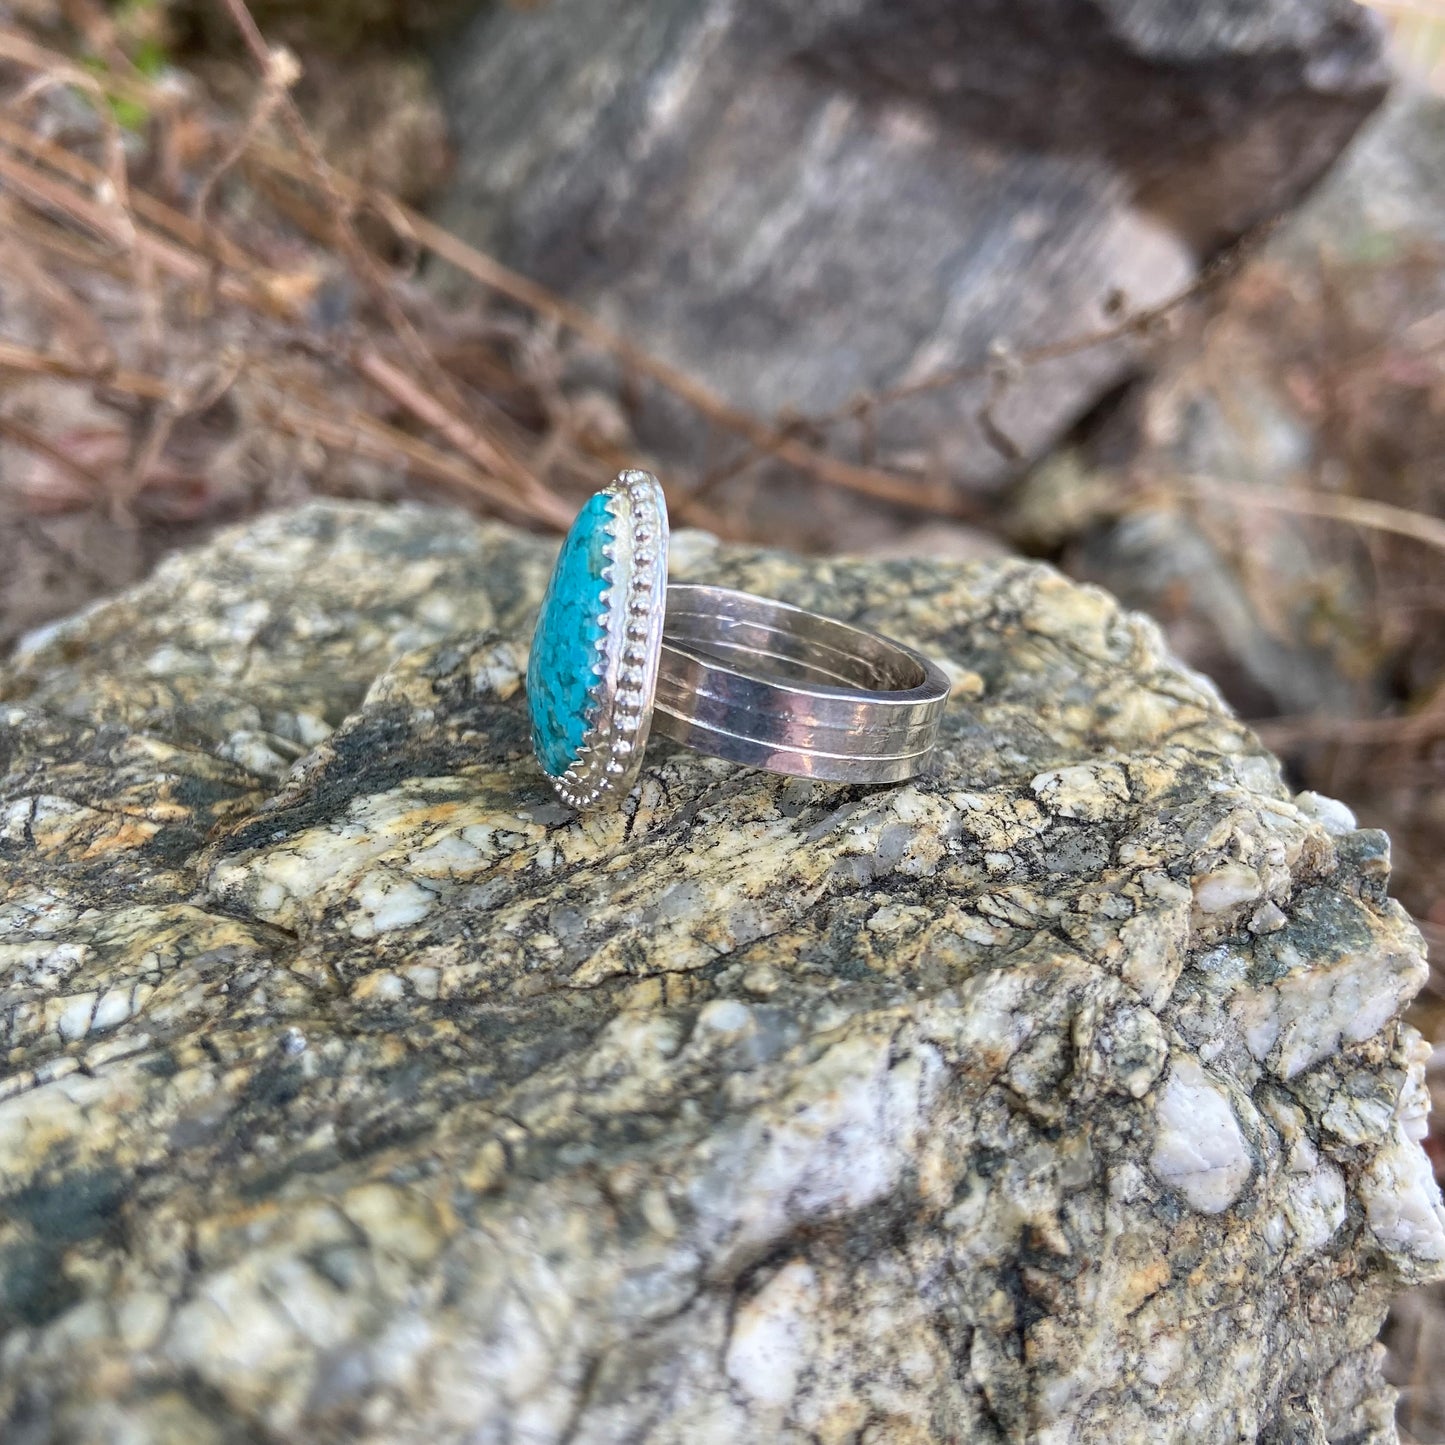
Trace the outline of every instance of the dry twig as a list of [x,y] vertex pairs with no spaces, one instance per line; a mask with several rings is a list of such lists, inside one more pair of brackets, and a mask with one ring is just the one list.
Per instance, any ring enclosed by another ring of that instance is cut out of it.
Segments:
[[[476,431],[461,419],[466,409],[449,374],[438,364],[355,233],[350,216],[362,206],[387,219],[409,244],[425,249],[491,291],[546,318],[615,357],[629,373],[644,377],[679,397],[712,424],[746,442],[745,454],[707,480],[706,489],[770,456],[823,483],[867,495],[879,501],[953,517],[968,517],[973,510],[944,479],[925,480],[876,466],[851,463],[799,435],[805,425],[771,422],[732,405],[691,374],[660,360],[596,320],[590,314],[455,237],[392,197],[344,177],[325,162],[284,85],[278,82],[278,64],[243,0],[224,0],[262,78],[262,93],[247,122],[229,141],[227,169],[238,155],[319,193],[326,202],[333,238],[380,308],[425,382],[417,388],[445,405],[452,431]],[[1165,302],[1088,334],[1011,354],[1016,366],[1031,366],[1151,331],[1171,312],[1215,283],[1238,262],[1237,251]],[[813,432],[822,433],[841,420],[862,418],[897,401],[974,378],[999,374],[997,357],[935,373],[851,402],[831,415],[811,419]],[[287,151],[264,138],[262,117],[278,113],[296,149]],[[134,77],[105,77],[102,84],[133,100],[146,94]],[[164,216],[147,197],[149,218],[175,233],[175,217]],[[49,54],[33,47],[24,53],[33,64]],[[986,432],[998,434],[987,413],[982,420]],[[233,253],[223,258],[234,268],[240,259]],[[515,468],[527,469],[519,458],[512,458]],[[493,438],[491,447],[507,450]]]
[[1367,530],[1381,531],[1408,538],[1445,552],[1445,521],[1388,503],[1346,495],[1249,487],[1203,476],[1174,477],[1155,485],[1163,492],[1222,502],[1232,506],[1278,511],[1333,520]]

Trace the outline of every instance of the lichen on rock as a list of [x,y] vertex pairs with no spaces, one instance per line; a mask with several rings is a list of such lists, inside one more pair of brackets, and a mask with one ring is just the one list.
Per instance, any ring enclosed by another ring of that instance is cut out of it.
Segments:
[[1326,800],[1289,794],[1271,757],[1144,620],[1032,563],[816,562],[679,538],[674,574],[752,589],[880,628],[936,655],[957,683],[935,767],[910,785],[875,790],[769,777],[654,742],[636,789],[618,810],[578,818],[554,801],[527,743],[525,644],[551,559],[547,543],[441,512],[319,504],[229,533],[125,595],[35,637],[0,675],[0,945],[6,1071],[0,1079],[0,1437],[77,1440],[1041,1442],[1391,1440],[1391,1406],[1373,1342],[1392,1291],[1445,1272],[1445,1216],[1420,1147],[1423,1054],[1398,1012],[1425,977],[1420,937],[1387,894],[1388,846]]

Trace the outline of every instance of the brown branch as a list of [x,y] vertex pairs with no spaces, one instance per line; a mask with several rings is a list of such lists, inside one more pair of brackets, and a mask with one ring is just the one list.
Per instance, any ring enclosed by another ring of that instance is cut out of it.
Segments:
[[113,505],[121,510],[128,509],[134,498],[139,495],[170,442],[176,425],[187,416],[206,411],[232,388],[244,367],[244,360],[236,354],[223,355],[216,369],[203,370],[188,384],[177,384],[164,402],[153,408],[143,435],[138,438],[128,465],[124,485],[113,494]]
[[5,265],[21,284],[46,307],[62,330],[68,332],[76,350],[88,356],[98,365],[115,365],[117,360],[103,328],[93,312],[34,252],[36,247],[20,219],[20,208],[5,197],[0,197],[0,227],[8,238]]
[[[728,469],[733,474],[770,455],[823,482],[897,505],[956,516],[969,516],[971,509],[945,484],[925,482],[890,470],[852,464],[797,436],[794,428],[775,424],[730,404],[696,377],[651,355],[593,318],[588,312],[465,243],[391,197],[349,179],[326,164],[288,93],[276,105],[297,150],[291,151],[256,138],[250,152],[265,168],[320,191],[329,203],[338,243],[380,304],[388,320],[417,365],[444,394],[451,417],[448,430],[467,429],[460,417],[466,412],[449,374],[438,364],[382,278],[351,225],[350,208],[365,205],[407,229],[408,238],[490,290],[552,320],[614,356],[630,372],[644,376],[681,398],[708,420],[748,442],[749,452]],[[1175,309],[1217,282],[1264,233],[1261,227],[1187,286],[1161,303],[1095,332],[1011,354],[1016,366],[1032,365],[1148,332]],[[850,404],[812,423],[817,427],[933,389],[997,372],[998,358],[938,372]],[[264,80],[275,60],[243,0],[224,0]],[[114,85],[117,92],[134,95],[137,87],[128,81]]]
[[[277,96],[277,111],[305,165],[307,182],[317,188],[329,206],[337,244],[419,369],[441,390],[454,410],[465,410],[452,378],[438,362],[378,270],[352,224],[348,192],[337,183],[337,175],[326,160],[290,93],[283,88]],[[275,58],[244,0],[222,0],[264,82],[273,71]]]
[[[409,238],[491,291],[552,320],[613,356],[629,371],[648,378],[685,401],[709,421],[749,443],[749,452],[728,469],[733,474],[771,455],[823,482],[893,504],[960,517],[972,511],[949,487],[925,483],[890,470],[851,464],[800,438],[792,430],[735,407],[694,376],[655,357],[595,319],[588,312],[474,248],[390,196],[349,179],[326,163],[288,94],[277,107],[296,148],[292,152],[258,138],[250,151],[256,160],[275,173],[320,190],[331,206],[340,246],[380,302],[387,319],[424,373],[440,384],[454,412],[466,410],[452,390],[450,377],[438,366],[373,265],[350,222],[347,208],[365,205],[407,228]],[[1176,295],[1094,332],[1010,354],[1012,362],[1025,367],[1061,358],[1131,336],[1147,335],[1168,315],[1230,274],[1273,227],[1272,220],[1250,232]],[[823,428],[859,413],[859,407],[877,408],[924,392],[992,374],[998,366],[998,358],[940,371],[848,404],[812,422]],[[273,55],[243,0],[223,0],[264,80]],[[150,92],[126,78],[107,76],[98,79],[115,93],[145,102]],[[50,54],[35,46],[32,56]]]
[[[542,486],[518,460],[507,455],[503,446],[489,441],[437,403],[395,367],[373,354],[360,369],[399,402],[442,432],[454,445],[493,472],[510,478],[519,489],[529,494],[529,505],[523,509],[530,519],[565,527],[572,510]],[[53,209],[107,241],[115,240],[105,210],[47,173],[0,151],[0,176],[39,203]],[[137,230],[134,243],[150,249],[166,270],[198,288],[206,285],[213,275],[203,260],[165,240]],[[277,311],[278,288],[223,275],[215,279],[219,293],[228,299],[269,312]],[[177,396],[167,395],[137,452],[134,471],[153,460],[179,413]],[[214,234],[157,204],[152,213],[176,230],[211,240]],[[82,161],[67,168],[78,178],[93,179],[93,167]],[[218,260],[227,259],[222,248],[217,244],[211,248]],[[0,140],[11,140],[10,132],[0,122]]]
[[1143,338],[1155,331],[1175,312],[1210,291],[1236,272],[1277,227],[1279,218],[1272,216],[1247,232],[1211,262],[1189,284],[1153,306],[1127,315],[1107,326],[1073,337],[1017,351],[1003,342],[994,344],[987,359],[942,369],[883,390],[854,397],[832,411],[777,423],[773,445],[756,445],[709,478],[695,496],[744,471],[769,456],[784,454],[779,443],[804,426],[821,432],[849,419],[871,421],[882,408],[915,396],[976,380],[991,379],[995,388],[977,416],[987,441],[1008,460],[1019,460],[1018,446],[998,428],[994,414],[1003,392],[1030,367],[1068,357],[1133,337]]
[[[452,455],[363,411],[352,411],[342,423],[334,418],[334,400],[325,390],[264,363],[252,369],[281,400],[269,414],[280,428],[295,436],[311,437],[336,449],[360,454],[480,497],[506,514],[534,523],[550,521],[530,508],[531,497],[521,498],[506,482],[473,468]],[[294,410],[304,408],[299,417]]]
[[104,494],[107,482],[101,475],[77,460],[41,433],[15,418],[0,415],[0,434],[29,451],[57,465],[83,483],[88,490],[98,495]]
[[1023,459],[1024,453],[1003,428],[998,418],[998,409],[1005,399],[1018,373],[1014,368],[999,366],[991,372],[988,395],[976,413],[976,420],[988,444],[1008,463],[1015,464]]
[[38,169],[0,151],[0,178],[31,203],[59,213],[122,250],[130,242],[113,207],[103,205],[79,194]]
[[102,128],[107,186],[95,188],[98,204],[112,213],[114,237],[129,262],[141,307],[141,330],[151,352],[158,352],[162,334],[162,306],[154,275],[154,257],[149,248],[137,245],[135,220],[130,208],[130,185],[123,135],[109,104],[106,90],[98,78],[72,63],[33,46],[10,30],[0,30],[0,55],[39,70],[36,80],[22,91],[16,102],[22,107],[51,87],[71,87],[89,96]]
[[462,422],[404,372],[396,367],[371,346],[364,346],[355,354],[355,368],[396,403],[442,434],[449,443],[484,469],[511,480],[521,493],[525,494],[535,513],[565,531],[573,518],[574,509],[537,481],[534,475],[493,439]]
[[[224,234],[206,227],[143,191],[132,189],[129,202],[136,215],[169,234],[173,239],[204,253],[240,273],[258,277],[258,287],[263,290],[267,270]],[[28,156],[91,192],[105,179],[104,171],[82,157],[0,116],[0,143]]]
[[1343,495],[1247,487],[1200,475],[1162,479],[1154,485],[1162,493],[1221,502],[1232,506],[1277,511],[1326,519],[1405,537],[1445,552],[1445,521],[1388,503]]
[[1424,744],[1445,737],[1445,718],[1436,711],[1419,713],[1403,717],[1366,718],[1295,716],[1257,720],[1248,724],[1272,751],[1303,743],[1320,742],[1372,747],[1394,747]]
[[219,183],[237,165],[285,100],[290,87],[300,78],[300,67],[289,51],[279,48],[268,52],[261,90],[242,126],[229,142],[222,154],[202,179],[192,203],[191,218],[207,237],[214,234],[208,215],[211,198]]
[[[327,202],[337,241],[414,363],[446,400],[442,401],[369,348],[358,358],[363,375],[433,426],[457,448],[487,469],[512,480],[536,514],[564,528],[573,512],[537,480],[525,464],[494,437],[487,437],[463,420],[467,408],[452,376],[439,362],[406,313],[354,230],[350,212],[351,202],[319,148],[284,83],[275,89],[274,105],[306,165],[309,183],[318,189]],[[223,0],[266,84],[278,74],[278,60],[257,26],[245,0]],[[296,77],[283,70],[288,84]]]
[[[390,324],[430,376],[434,363],[411,323],[375,271],[346,214],[346,205],[363,205],[408,228],[409,238],[489,290],[561,325],[588,342],[616,356],[623,367],[671,391],[713,423],[747,441],[758,457],[772,455],[820,481],[897,505],[959,517],[970,511],[952,492],[881,468],[852,465],[729,403],[692,375],[651,355],[593,318],[588,312],[465,243],[388,194],[361,185],[331,168],[322,158],[289,95],[278,108],[297,149],[293,152],[258,138],[250,154],[274,173],[319,189],[333,200],[339,243],[357,271],[373,290]],[[263,37],[241,0],[225,1],[263,75],[271,55]],[[89,78],[111,94],[144,105],[157,103],[154,88],[125,76],[109,74]],[[152,199],[136,195],[136,212],[176,235],[177,217]],[[65,64],[62,56],[22,41],[27,64]],[[203,236],[185,236],[190,245],[204,245]],[[0,138],[11,139],[0,120]]]
[[317,410],[298,415],[293,409],[294,397],[289,391],[282,393],[282,401],[260,403],[260,416],[278,430],[299,438],[312,440],[334,451],[361,456],[480,498],[503,514],[532,523],[545,522],[556,525],[552,518],[536,516],[510,486],[475,471],[451,455],[359,412],[342,422]]
[[[942,369],[877,393],[868,399],[874,405],[883,406],[927,392],[986,377],[997,370],[1001,359],[1017,370],[1068,357],[1122,340],[1147,336],[1179,309],[1213,289],[1238,270],[1278,226],[1279,217],[1271,217],[1252,228],[1210,262],[1191,282],[1154,305],[1124,315],[1115,323],[1084,334],[1023,349],[1001,347],[986,361]],[[824,419],[829,422],[843,419],[859,403],[855,401]]]
[[98,78],[57,53],[35,44],[12,29],[0,26],[0,58],[38,72],[36,80],[12,101],[12,106],[28,104],[46,89],[61,85],[77,89],[90,97],[103,131],[103,148],[107,163],[104,173],[110,185],[112,206],[123,216],[128,205],[129,183],[123,141],[119,126],[110,108],[108,87]]
[[146,400],[163,401],[170,395],[170,384],[163,378],[122,368],[110,368],[55,355],[0,339],[0,372],[4,371],[88,383]]
[[[135,224],[120,226],[113,209],[87,197],[39,168],[0,149],[0,179],[32,204],[59,214],[122,252],[157,268],[202,291],[210,278],[205,259]],[[229,300],[274,312],[283,306],[277,293],[268,289],[259,291],[244,279],[228,274],[219,279],[219,291]]]
[[[309,390],[297,379],[260,366],[254,369],[279,400],[261,405],[266,418],[276,429],[342,451],[358,454],[464,491],[519,519],[556,525],[557,518],[533,510],[533,498],[520,496],[507,482],[478,472],[446,453],[364,413],[353,413],[343,422],[322,412],[299,411],[308,401],[323,409],[331,402],[324,392]],[[166,404],[174,395],[174,387],[165,378],[126,369],[107,369],[0,340],[0,370],[89,384],[146,401]]]
[[[781,432],[773,424],[729,404],[695,377],[656,358],[594,319],[591,314],[473,247],[388,195],[384,204],[404,218],[419,245],[495,293],[553,321],[615,357],[627,369],[652,380],[682,399],[712,422],[750,441],[761,454],[772,454],[824,482],[898,505],[962,516],[968,511],[958,499],[893,472],[850,464]],[[269,169],[303,183],[309,180],[305,168],[292,153],[263,143],[256,148],[256,158]],[[356,203],[367,201],[370,190],[334,171],[331,180],[348,199]]]

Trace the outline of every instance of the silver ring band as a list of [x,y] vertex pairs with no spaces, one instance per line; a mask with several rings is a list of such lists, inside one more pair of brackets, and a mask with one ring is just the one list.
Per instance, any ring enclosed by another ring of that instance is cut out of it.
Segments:
[[948,679],[934,663],[912,649],[872,632],[791,605],[720,587],[672,583],[666,592],[666,614],[654,703],[653,729],[697,751],[741,764],[796,776],[859,783],[895,783],[917,774],[933,748],[950,689]]
[[526,677],[534,750],[555,790],[571,807],[587,808],[626,792],[638,771],[651,727],[695,750],[752,767],[819,780],[876,784],[902,781],[921,772],[935,743],[951,687],[943,670],[917,651],[871,631],[784,603],[721,587],[667,583],[668,522],[662,489],[654,476],[630,470],[588,501],[563,544],[539,616]]

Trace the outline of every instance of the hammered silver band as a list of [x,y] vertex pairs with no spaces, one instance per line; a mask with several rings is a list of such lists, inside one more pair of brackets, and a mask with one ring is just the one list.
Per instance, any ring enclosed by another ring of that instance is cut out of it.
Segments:
[[901,781],[919,773],[934,745],[951,687],[945,673],[921,653],[873,632],[790,605],[722,587],[672,583],[666,590],[666,611],[653,711],[653,730],[700,752],[768,771],[823,780],[876,784]]
[[781,774],[846,783],[887,784],[921,773],[936,741],[950,692],[948,676],[922,653],[875,632],[791,605],[722,587],[667,582],[669,531],[664,491],[652,474],[629,469],[587,502],[564,543],[540,610],[526,676],[534,750],[556,792],[571,808],[589,809],[626,794],[637,776],[651,729],[702,753]]

